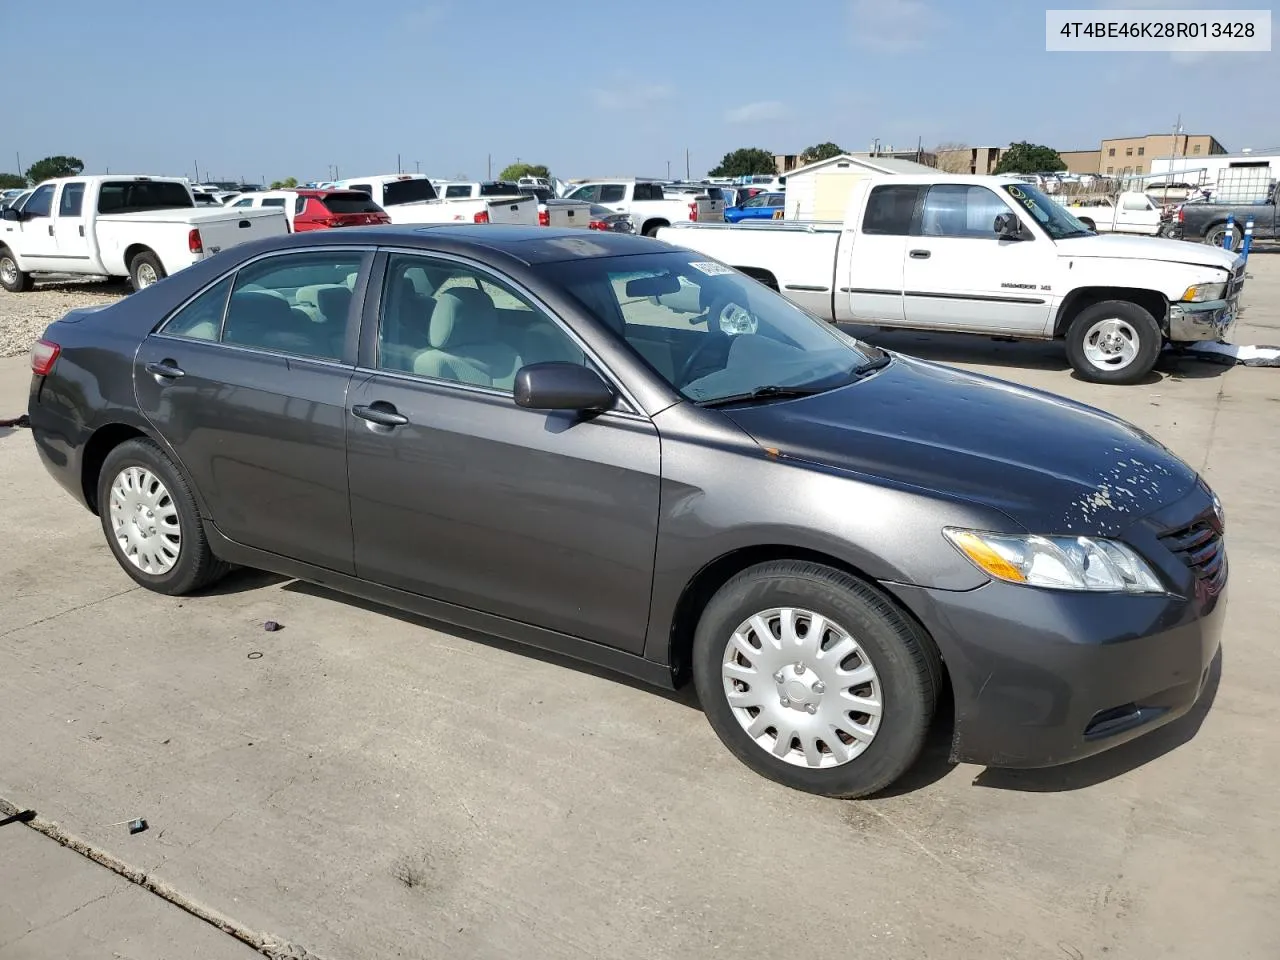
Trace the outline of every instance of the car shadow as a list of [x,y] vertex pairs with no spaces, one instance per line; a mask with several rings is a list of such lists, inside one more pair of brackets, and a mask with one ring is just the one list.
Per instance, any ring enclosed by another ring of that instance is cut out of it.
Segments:
[[[860,340],[909,356],[941,363],[958,363],[1054,372],[1070,372],[1063,343],[1056,341],[1000,340],[969,334],[898,330],[842,324],[841,329]],[[1219,376],[1233,364],[1172,350],[1165,350],[1160,354],[1154,370],[1140,381],[1140,385],[1156,384],[1166,379],[1198,379]],[[1086,382],[1071,370],[1070,375],[1073,380]]]
[[[557,653],[409,612],[356,597],[301,580],[290,580],[281,588],[287,591],[342,603],[383,616],[393,617],[405,623],[442,632],[455,637],[624,685],[634,689],[658,695],[671,702],[701,712],[701,707],[692,683],[686,684],[678,690],[665,689],[619,673]],[[277,578],[277,582],[287,578]]]
[[1017,769],[985,768],[974,780],[974,785],[995,789],[1037,793],[1066,792],[1088,788],[1115,778],[1147,764],[1185,744],[1196,736],[1215,700],[1221,679],[1223,654],[1220,647],[1211,664],[1205,687],[1198,701],[1188,713],[1167,725],[1103,753],[1058,767],[1021,770]]

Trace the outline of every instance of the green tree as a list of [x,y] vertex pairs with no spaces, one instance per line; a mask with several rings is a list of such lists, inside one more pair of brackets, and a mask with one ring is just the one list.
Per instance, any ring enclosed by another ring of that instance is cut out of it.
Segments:
[[550,179],[551,175],[547,165],[518,162],[507,165],[499,174],[499,180],[508,181],[517,181],[523,177],[539,177]]
[[0,173],[0,189],[6,190],[11,189],[25,189],[28,185],[26,178],[18,174],[6,173]]
[[845,152],[840,146],[833,142],[824,142],[807,148],[800,154],[799,161],[801,165],[806,165],[835,157]]
[[1049,172],[1065,170],[1066,166],[1057,151],[1047,146],[1022,141],[1011,143],[1008,149],[1003,152],[994,172],[998,174],[1015,173],[1032,173]]
[[296,178],[292,177],[288,177],[282,180],[272,181],[270,185],[269,189],[273,190],[286,189],[292,189],[298,187],[298,182]]
[[724,177],[733,177],[776,173],[776,166],[773,153],[767,149],[758,148],[740,148],[725,155],[718,166],[709,171],[709,176]]
[[70,156],[50,156],[35,162],[26,172],[27,179],[34,185],[46,180],[60,177],[77,176],[83,172],[85,164],[80,159]]

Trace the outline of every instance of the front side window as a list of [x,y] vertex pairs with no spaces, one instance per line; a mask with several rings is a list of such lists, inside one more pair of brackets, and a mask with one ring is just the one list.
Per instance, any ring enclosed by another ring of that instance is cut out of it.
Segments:
[[776,194],[769,197],[768,206],[774,208],[780,208],[784,206],[785,200],[785,196]]
[[883,361],[885,355],[876,348],[864,345],[807,313],[767,287],[726,266],[687,251],[674,251],[623,257],[590,257],[540,265],[537,269],[577,299],[584,309],[629,346],[633,352],[687,399],[702,403],[722,403],[763,390],[765,394],[781,391],[818,392],[853,382],[872,360]]
[[743,209],[759,208],[765,206],[768,198],[762,195],[758,195],[745,202],[742,206]]
[[335,360],[342,358],[354,283],[362,266],[363,254],[349,250],[293,254],[268,258],[246,266],[237,273],[227,308],[222,334],[222,342],[305,357]]
[[419,255],[395,254],[388,260],[379,326],[377,368],[405,372],[441,380],[512,392],[516,372],[526,364],[550,360],[585,364],[586,355],[555,321],[498,278],[462,264]]
[[243,198],[235,202],[233,206],[237,208],[252,207],[254,202],[254,198]]
[[47,217],[51,215],[53,197],[55,190],[55,185],[47,184],[38,188],[32,193],[23,209],[24,215],[28,217]]
[[940,184],[929,188],[924,201],[921,230],[923,236],[982,239],[998,239],[994,223],[997,216],[1009,212],[1008,206],[987,187],[961,184]]
[[203,292],[172,315],[160,331],[166,335],[206,341],[215,341],[219,339],[225,309],[233,278],[229,276]]
[[471,185],[454,185],[445,187],[445,199],[460,198],[470,198],[472,191]]
[[599,202],[601,198],[601,189],[600,185],[584,185],[571,192],[568,196],[568,199],[595,202]]
[[1146,211],[1154,208],[1148,197],[1144,196],[1129,196],[1124,199],[1122,203],[1122,208],[1127,211]]
[[863,234],[903,236],[909,235],[913,216],[921,187],[908,185],[874,186],[869,196],[862,227]]
[[68,217],[77,217],[81,214],[85,187],[84,182],[74,182],[64,184],[59,202],[59,216]]

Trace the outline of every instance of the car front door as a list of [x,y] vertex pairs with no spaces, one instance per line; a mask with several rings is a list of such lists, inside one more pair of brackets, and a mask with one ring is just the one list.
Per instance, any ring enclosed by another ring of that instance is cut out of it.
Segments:
[[1051,323],[1050,308],[1052,277],[1057,258],[1052,243],[1037,233],[1033,239],[1002,239],[995,230],[995,217],[1014,211],[997,193],[982,185],[950,183],[929,185],[908,246],[903,275],[905,319],[908,326],[929,329],[946,329],[1042,336]]
[[56,216],[53,223],[57,257],[62,260],[85,262],[90,261],[90,248],[83,215],[83,204],[87,183],[81,179],[63,182],[57,199]]
[[658,434],[648,418],[622,407],[592,418],[517,407],[511,395],[515,371],[525,363],[539,361],[592,362],[560,321],[511,284],[477,264],[432,256],[393,252],[386,257],[380,296],[366,307],[359,370],[348,401],[348,461],[357,575],[365,580],[637,653],[642,649],[647,623],[659,505],[660,459]]
[[53,208],[57,184],[49,183],[38,187],[27,199],[20,212],[21,219],[17,221],[3,221],[5,234],[20,233],[21,238],[14,246],[22,257],[24,269],[31,271],[55,271],[60,268],[57,253],[57,242],[54,230]]
[[1116,220],[1116,230],[1122,232],[1149,235],[1156,235],[1160,221],[1160,211],[1144,193],[1133,192],[1124,194],[1119,198]]
[[916,209],[925,187],[917,185],[888,184],[872,187],[860,224],[846,222],[839,243],[839,255],[845,259],[845,276],[849,279],[840,292],[847,294],[849,315],[853,321],[886,324],[900,324],[904,321],[903,282],[907,242]]
[[140,408],[177,455],[218,532],[239,543],[343,573],[354,572],[346,465],[346,400],[355,360],[355,324],[350,320],[372,252],[364,249],[327,247],[316,251],[293,251],[252,260],[181,307],[141,345],[135,361],[134,384]]

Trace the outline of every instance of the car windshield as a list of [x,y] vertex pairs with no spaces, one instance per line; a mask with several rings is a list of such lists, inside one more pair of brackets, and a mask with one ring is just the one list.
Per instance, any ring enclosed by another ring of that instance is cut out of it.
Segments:
[[594,217],[610,217],[621,216],[609,208],[596,204],[590,204],[590,214]]
[[383,185],[383,206],[389,206],[437,199],[437,194],[430,181],[424,178],[416,178],[402,180],[388,181]]
[[860,342],[807,313],[762,284],[722,264],[684,250],[622,257],[581,257],[536,268],[574,296],[593,315],[620,335],[634,352],[686,398],[705,405],[831,390],[856,380],[867,368],[881,365],[888,357],[882,350]]
[[480,189],[479,193],[481,197],[496,196],[514,196],[522,194],[517,184],[509,182],[487,182],[480,184]]
[[1053,240],[1057,240],[1091,235],[1092,231],[1072,215],[1063,207],[1031,184],[1005,184],[1004,189],[1014,200],[1016,205],[1024,209]]
[[382,213],[382,209],[365,193],[353,190],[348,192],[327,194],[321,198],[321,203],[332,213],[343,214]]

